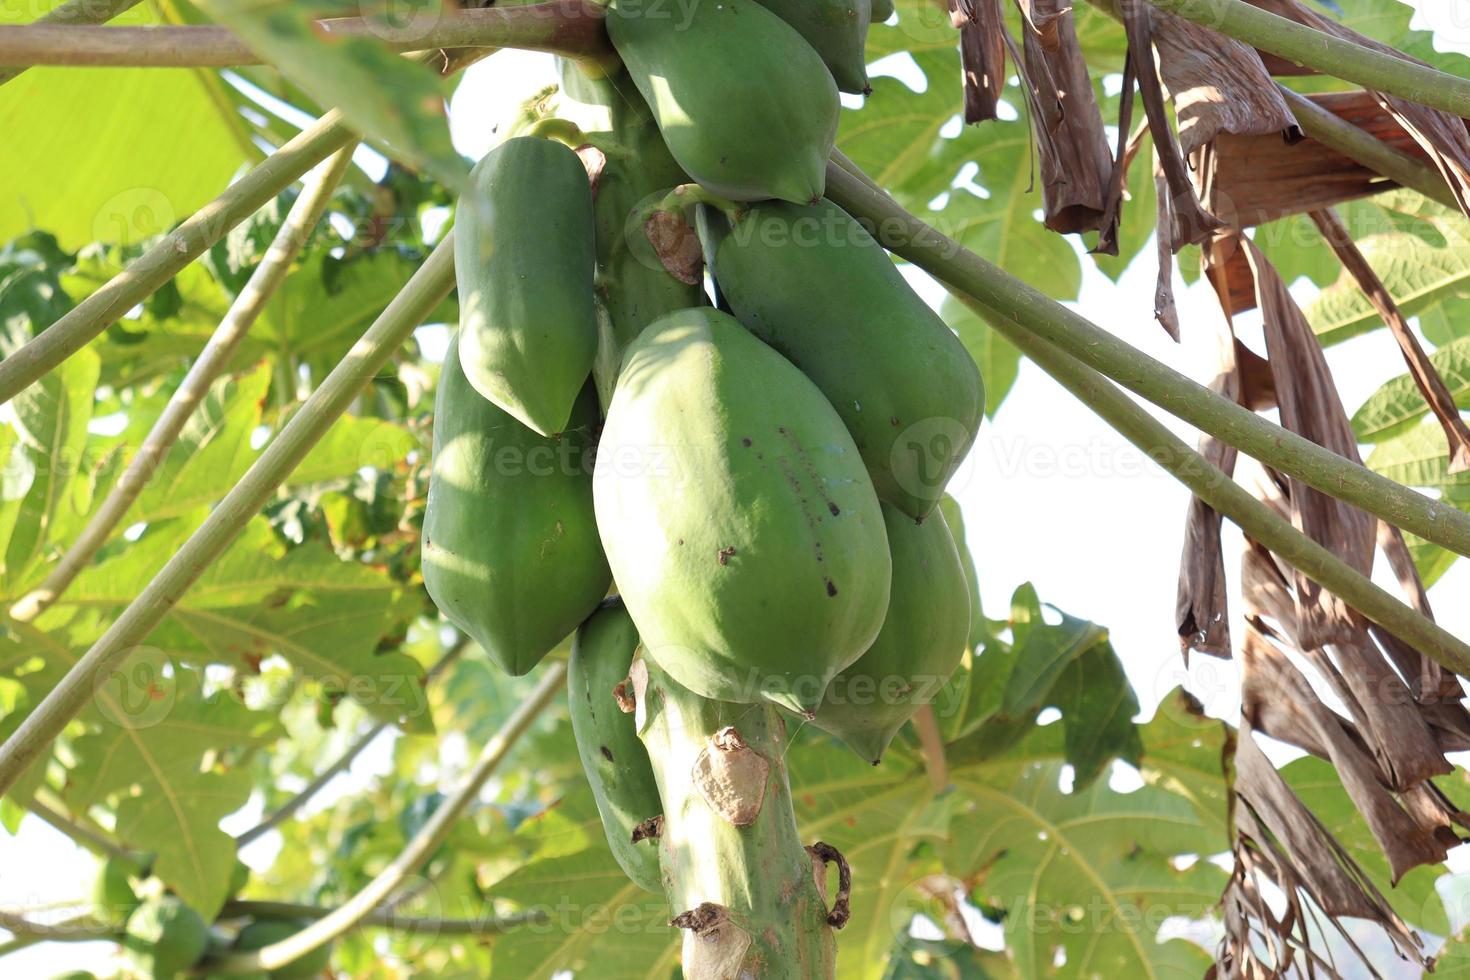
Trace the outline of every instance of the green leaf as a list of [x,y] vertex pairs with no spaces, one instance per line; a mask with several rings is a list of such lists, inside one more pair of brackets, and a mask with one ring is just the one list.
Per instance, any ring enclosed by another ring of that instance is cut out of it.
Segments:
[[[382,720],[401,723],[410,731],[428,731],[433,724],[425,708],[421,665],[406,654],[378,650],[380,637],[398,631],[418,606],[383,572],[340,559],[317,541],[286,550],[259,517],[181,599],[144,643],[170,657],[196,663],[219,663],[253,671],[262,658],[277,652],[306,676],[321,682],[329,693],[345,693]],[[148,581],[177,550],[180,534],[160,530],[146,534],[130,548],[82,573],[55,609],[81,608],[107,610],[114,616],[137,595],[136,583]]]
[[[1429,408],[1412,376],[1406,373],[1386,382],[1357,410],[1352,419],[1354,431],[1362,442],[1378,443],[1404,432],[1429,412]],[[1470,408],[1470,336],[1448,344],[1430,355],[1430,359],[1459,407]]]
[[1411,486],[1449,488],[1470,488],[1470,473],[1450,474],[1448,468],[1448,450],[1444,431],[1435,420],[1427,419],[1417,425],[1378,443],[1366,460],[1368,467],[1400,483]]
[[235,857],[234,839],[218,828],[220,819],[243,806],[250,796],[251,782],[245,771],[204,766],[206,753],[265,745],[283,733],[270,715],[249,710],[228,692],[205,698],[200,672],[184,668],[161,672],[162,660],[140,654],[121,664],[96,690],[95,713],[101,717],[100,729],[76,740],[72,748],[77,762],[68,773],[66,796],[74,808],[83,812],[112,794],[123,794],[116,808],[116,833],[128,846],[154,854],[153,871],[189,905],[210,921],[226,899]]
[[1424,972],[1421,976],[1426,980],[1467,980],[1470,976],[1470,935],[1463,932],[1450,938],[1435,958],[1433,970]]
[[675,963],[681,937],[668,923],[671,913],[666,901],[632,883],[622,872],[610,853],[589,791],[583,786],[556,810],[522,826],[515,837],[536,846],[538,858],[493,884],[493,893],[527,911],[540,911],[549,921],[514,932],[497,943],[490,979],[549,980],[568,970],[618,980],[632,980],[669,975]]
[[[264,416],[266,395],[271,383],[272,368],[269,362],[261,362],[248,375],[216,382],[128,514],[130,521],[152,523],[190,513],[225,496],[264,450],[255,445]],[[420,446],[417,438],[404,427],[384,420],[343,415],[286,480],[286,486],[299,486],[349,476],[367,465],[389,470]]]
[[467,161],[452,147],[439,77],[427,67],[400,56],[375,39],[361,36],[323,38],[312,24],[318,18],[346,14],[365,17],[389,36],[420,14],[434,11],[429,3],[411,4],[405,17],[381,3],[353,4],[330,0],[306,2],[230,0],[201,0],[199,6],[216,20],[234,29],[259,53],[323,107],[340,109],[345,120],[357,131],[383,144],[393,157],[426,170],[445,185],[461,192],[469,190]]
[[[1351,228],[1364,256],[1405,315],[1413,315],[1470,288],[1470,227],[1463,218],[1417,196],[1400,193],[1379,197],[1386,223]],[[1345,272],[1303,309],[1322,343],[1332,344],[1382,326],[1382,321],[1353,278]]]
[[[982,767],[956,769],[953,780],[968,803],[961,819],[966,832],[951,840],[943,862],[951,875],[978,877],[973,899],[999,917],[1020,976],[1030,977],[1168,977],[1200,974],[1211,958],[1202,950],[1187,943],[1157,943],[1155,931],[1165,917],[1206,918],[1218,900],[1226,875],[1207,861],[1197,861],[1182,870],[1170,859],[1218,852],[1226,842],[1203,821],[1189,800],[1150,786],[1126,795],[1112,791],[1102,780],[1069,795],[1059,789],[1061,767],[1049,729],[1041,729],[1012,755]],[[1058,950],[1065,953],[1065,964],[1056,967]]]
[[99,367],[98,358],[92,353],[83,349],[19,394],[10,404],[8,410],[18,443],[9,456],[5,476],[6,492],[0,504],[0,528],[10,528],[0,578],[9,586],[20,580],[41,554],[51,527],[61,511],[75,503],[69,495],[73,477],[82,467]]
[[[138,242],[181,221],[223,190],[238,167],[255,153],[240,140],[201,79],[206,73],[177,70],[34,68],[0,88],[0,127],[11,150],[0,163],[0,241],[40,225],[71,249],[95,240]],[[10,4],[0,10],[0,22],[13,24],[33,20],[44,4]],[[115,19],[116,24],[144,24],[157,20],[143,3]]]
[[1205,716],[1200,705],[1183,688],[1175,688],[1158,706],[1154,718],[1140,729],[1143,751],[1139,766],[1141,775],[1146,783],[1188,800],[1204,825],[1223,840],[1228,839],[1229,791],[1222,767],[1224,754],[1235,736],[1233,730],[1222,722]]

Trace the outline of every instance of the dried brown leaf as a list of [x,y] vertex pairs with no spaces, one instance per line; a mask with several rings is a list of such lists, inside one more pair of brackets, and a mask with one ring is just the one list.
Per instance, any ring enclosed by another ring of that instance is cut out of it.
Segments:
[[[1257,303],[1263,315],[1267,349],[1282,426],[1360,464],[1355,435],[1345,412],[1320,344],[1273,266],[1252,242],[1238,235],[1254,278]],[[1365,575],[1371,572],[1377,521],[1365,512],[1291,478],[1288,483],[1292,522],[1296,527]],[[1362,618],[1302,573],[1295,574],[1302,644],[1314,648],[1341,639],[1351,639],[1364,627]]]
[[[1299,213],[1304,213],[1393,189],[1399,185],[1311,138],[1288,143],[1277,134],[1245,135],[1223,133],[1210,143],[1199,148],[1191,158],[1195,183],[1203,205],[1228,225],[1243,229]],[[1427,160],[1427,156],[1398,122],[1378,105],[1371,93],[1361,91],[1311,95],[1314,102],[1397,149]]]
[[959,29],[963,87],[964,121],[968,124],[995,119],[1004,83],[1006,62],[1005,29],[1001,0],[947,0],[952,23]]
[[[1443,176],[1463,211],[1470,216],[1470,134],[1463,119],[1424,105],[1381,93],[1373,93],[1382,107],[1396,118],[1402,126],[1420,145]],[[1278,15],[1359,45],[1422,65],[1426,64],[1388,45],[1361,34],[1295,0],[1251,0],[1255,5]]]
[[1236,40],[1171,14],[1157,11],[1153,25],[1153,40],[1164,87],[1175,103],[1181,149],[1186,158],[1221,134],[1248,136],[1270,135],[1295,140],[1301,135],[1295,119],[1254,49]]
[[1390,330],[1399,346],[1410,373],[1429,407],[1445,432],[1449,453],[1449,472],[1454,473],[1470,469],[1470,429],[1465,425],[1452,395],[1391,296],[1336,215],[1329,210],[1311,211],[1311,217],[1341,262],[1345,271],[1353,278]]
[[1202,208],[1196,194],[1178,142],[1170,125],[1163,92],[1153,54],[1153,25],[1156,17],[1165,15],[1146,4],[1130,2],[1121,5],[1130,56],[1137,74],[1138,85],[1161,168],[1167,180],[1169,205],[1174,231],[1168,241],[1175,252],[1186,244],[1202,242],[1220,227],[1220,222]]
[[1019,0],[1023,16],[1023,76],[1036,112],[1045,226],[1061,234],[1103,229],[1113,164],[1101,115],[1075,29],[1071,7],[1060,0]]

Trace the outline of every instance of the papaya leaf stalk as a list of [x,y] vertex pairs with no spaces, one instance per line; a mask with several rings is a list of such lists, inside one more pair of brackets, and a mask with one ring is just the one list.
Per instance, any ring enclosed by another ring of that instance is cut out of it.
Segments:
[[1044,340],[999,311],[958,292],[956,296],[988,320],[994,328],[1136,446],[1218,512],[1234,521],[1244,532],[1368,618],[1457,674],[1470,672],[1470,645],[1384,590],[1281,517],[1194,450],[1094,369]]
[[[124,270],[0,363],[0,404],[5,404],[139,305],[239,224],[312,168],[355,138],[337,110],[330,110],[139,256]],[[441,65],[441,74],[451,75],[489,53],[490,48],[424,56]]]
[[[137,4],[141,0],[68,0],[34,20],[31,25],[94,25],[106,23]],[[0,68],[0,86],[26,71],[25,66]]]
[[334,192],[351,163],[355,142],[348,142],[312,181],[293,205],[265,255],[172,396],[135,455],[80,534],[39,586],[12,605],[10,615],[19,622],[30,622],[57,601],[116,529],[169,451],[190,418],[282,282],[312,229],[318,224]]
[[856,218],[880,230],[884,246],[933,275],[957,293],[968,296],[1158,406],[1237,449],[1333,497],[1362,508],[1393,525],[1463,555],[1470,556],[1470,514],[1416,492],[1277,425],[1224,398],[1146,354],[967,249],[903,209],[885,193],[834,161],[827,170],[827,195]]
[[242,478],[173,557],[0,747],[0,795],[8,791],[29,765],[41,755],[70,720],[84,708],[105,673],[121,664],[233,541],[399,347],[446,296],[453,284],[453,237],[451,233],[434,251],[349,353],[323,381]]

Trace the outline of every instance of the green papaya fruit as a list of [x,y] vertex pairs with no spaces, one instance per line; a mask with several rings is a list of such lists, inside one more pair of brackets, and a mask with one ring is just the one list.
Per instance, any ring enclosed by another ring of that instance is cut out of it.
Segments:
[[889,503],[882,505],[892,561],[892,583],[884,624],[870,649],[833,679],[812,723],[839,738],[863,758],[877,764],[894,735],[922,704],[931,702],[959,664],[965,652],[970,620],[969,587],[961,561],[943,514],[936,512],[920,523]]
[[765,7],[798,31],[821,57],[841,91],[852,93],[866,93],[870,91],[866,69],[865,48],[871,10],[869,0],[757,0]]
[[984,385],[973,359],[943,320],[906,283],[881,245],[837,205],[824,201],[811,206],[766,201],[749,209],[732,227],[713,220],[706,248],[721,293],[743,325],[798,366],[820,388],[845,422],[866,463],[879,497],[919,520],[933,512],[949,480],[974,441],[983,413]]
[[819,55],[796,30],[754,0],[738,0],[653,7],[638,0],[611,0],[606,24],[614,47],[650,107],[672,155],[695,180],[718,195],[744,202],[774,198],[796,202],[816,201],[824,191],[826,163],[834,144],[840,106],[837,86]]
[[128,920],[122,944],[134,969],[144,976],[159,980],[175,977],[190,969],[204,955],[208,941],[208,926],[199,914],[171,894],[143,902]]
[[457,336],[446,354],[436,399],[431,476],[423,526],[422,569],[428,593],[445,616],[480,645],[501,668],[514,675],[524,674],[580,624],[606,594],[611,578],[596,532],[592,499],[591,456],[598,416],[595,393],[587,384],[563,433],[555,438],[540,437],[472,388],[457,356]]
[[[644,100],[625,72],[606,78],[591,78],[575,65],[565,65],[561,74],[565,81],[577,80],[573,88],[579,101],[607,108],[610,130],[586,134],[590,144],[578,153],[595,153],[593,187],[597,256],[595,284],[599,318],[599,343],[592,371],[603,407],[609,406],[623,352],[644,327],[666,312],[704,304],[702,283],[683,281],[670,273],[654,250],[641,217],[644,205],[689,179],[670,154]],[[690,230],[687,246],[697,251],[698,243]]]
[[968,584],[970,615],[968,647],[973,650],[988,640],[988,630],[980,600],[978,575],[972,553],[968,546],[963,516],[958,503],[951,495],[945,494],[940,502],[939,511],[943,516],[953,538]]
[[136,870],[134,864],[115,858],[109,858],[100,866],[93,885],[93,904],[98,915],[105,921],[113,923],[122,923],[138,908],[140,901],[134,890],[130,879]]
[[455,225],[455,259],[461,322],[459,355],[467,378],[480,394],[544,437],[564,430],[592,366],[598,341],[593,292],[595,257],[592,199],[586,171],[575,153],[561,143],[529,136],[510,139],[490,151],[470,173],[476,194],[460,198]]
[[581,626],[574,640],[568,668],[568,704],[579,755],[593,792],[612,854],[632,882],[652,892],[663,894],[657,841],[651,838],[634,842],[634,829],[663,811],[649,756],[637,733],[634,715],[621,709],[615,689],[626,680],[639,642],[637,630],[620,599],[609,599]]
[[681,684],[703,697],[736,702],[769,700],[807,715],[816,708],[831,677],[865,651],[878,632],[887,603],[890,565],[881,509],[851,438],[821,394],[796,368],[719,310],[697,308],[666,315],[647,328],[629,347],[606,424],[593,478],[597,523],[622,597],[640,633],[646,653]]
[[[307,922],[287,920],[255,920],[244,926],[236,937],[233,946],[238,951],[250,951],[257,950],[289,938],[304,929]],[[334,946],[327,942],[284,967],[269,971],[268,976],[273,980],[313,980],[318,977],[329,967]]]
[[870,24],[879,24],[884,23],[894,14],[894,0],[871,0],[870,9]]

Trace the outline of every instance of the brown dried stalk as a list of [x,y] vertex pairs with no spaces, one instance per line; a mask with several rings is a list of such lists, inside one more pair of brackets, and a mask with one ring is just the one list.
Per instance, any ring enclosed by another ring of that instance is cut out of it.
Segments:
[[1330,210],[1311,211],[1312,219],[1347,271],[1353,278],[1390,330],[1399,346],[1410,373],[1429,407],[1444,429],[1449,451],[1449,473],[1457,473],[1470,469],[1470,433],[1450,392],[1391,296],[1355,243],[1339,218]]

